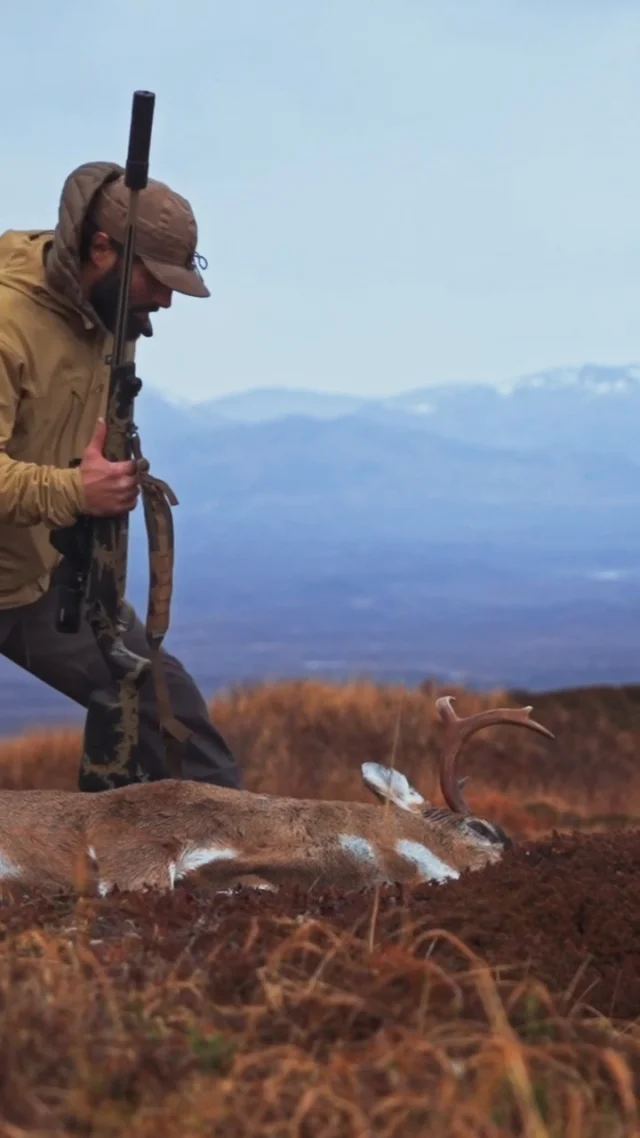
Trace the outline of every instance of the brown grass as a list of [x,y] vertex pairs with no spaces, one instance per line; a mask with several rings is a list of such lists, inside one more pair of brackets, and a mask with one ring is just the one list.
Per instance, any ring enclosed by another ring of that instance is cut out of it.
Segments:
[[[639,718],[635,690],[526,698],[526,693],[456,694],[459,714],[490,705],[533,703],[536,716],[558,734],[554,745],[524,730],[495,728],[475,737],[467,747],[468,798],[475,809],[526,841],[503,865],[445,886],[382,890],[372,934],[372,894],[319,893],[213,898],[204,882],[181,887],[169,897],[123,895],[96,902],[67,897],[6,902],[0,910],[0,1136],[10,1138],[30,1134],[190,1138],[197,1135],[316,1138],[469,1137],[594,1138],[640,1134],[638,1087],[640,1060],[639,838],[619,832],[640,816]],[[359,684],[292,683],[231,692],[213,701],[211,714],[240,757],[248,789],[307,796],[369,799],[358,772],[363,758],[388,762],[397,735],[394,763],[428,796],[439,802],[435,765],[442,734],[430,684],[418,691]],[[0,785],[75,787],[80,734],[42,731],[0,743]],[[608,833],[574,834],[575,827]]]
[[[584,689],[581,696],[561,692],[537,697],[524,692],[471,693],[453,686],[441,689],[427,682],[416,690],[362,682],[335,686],[312,681],[293,682],[234,689],[210,702],[211,715],[239,757],[246,789],[276,794],[372,801],[360,777],[360,763],[366,759],[388,763],[395,747],[395,763],[428,799],[441,802],[436,771],[443,729],[434,707],[438,694],[455,694],[455,710],[462,716],[488,707],[533,705],[533,714],[557,735],[553,744],[524,729],[502,726],[484,730],[469,741],[464,751],[464,773],[471,777],[465,795],[476,812],[487,815],[518,837],[551,832],[551,828],[615,829],[640,817],[640,696],[635,689]],[[57,787],[75,789],[81,742],[80,731],[69,729],[52,732],[40,729],[0,741],[0,786],[14,788]]]

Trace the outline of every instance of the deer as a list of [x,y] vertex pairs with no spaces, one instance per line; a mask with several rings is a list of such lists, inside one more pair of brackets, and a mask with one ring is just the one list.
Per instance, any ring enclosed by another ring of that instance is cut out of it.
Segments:
[[0,790],[0,888],[16,886],[43,891],[89,891],[104,898],[108,893],[174,889],[177,882],[203,870],[217,893],[228,893],[243,885],[275,891],[287,883],[309,887],[319,884],[350,890],[385,884],[443,883],[498,862],[514,842],[499,826],[472,814],[462,795],[463,780],[457,779],[457,765],[464,742],[479,729],[497,724],[520,725],[554,740],[550,730],[530,718],[532,707],[488,709],[462,718],[453,710],[453,695],[436,699],[436,708],[449,736],[439,762],[440,787],[447,808],[430,804],[400,771],[370,760],[361,763],[361,777],[378,802],[333,801],[272,795],[173,778],[132,784],[95,793],[55,789]]

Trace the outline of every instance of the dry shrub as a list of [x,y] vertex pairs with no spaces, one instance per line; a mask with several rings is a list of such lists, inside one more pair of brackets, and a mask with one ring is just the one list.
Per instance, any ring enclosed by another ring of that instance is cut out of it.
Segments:
[[9,789],[76,789],[82,742],[80,732],[70,728],[51,731],[41,728],[15,737],[0,739],[0,786]]

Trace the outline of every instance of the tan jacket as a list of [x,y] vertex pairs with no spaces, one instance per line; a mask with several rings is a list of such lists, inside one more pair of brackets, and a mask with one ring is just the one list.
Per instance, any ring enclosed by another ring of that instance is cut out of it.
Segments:
[[64,184],[58,226],[52,231],[8,231],[0,236],[0,609],[34,601],[48,588],[51,570],[60,559],[48,540],[52,528],[71,524],[86,505],[79,471],[68,467],[72,459],[81,457],[107,404],[108,370],[105,358],[111,349],[112,339],[81,294],[76,275],[77,244],[81,223],[90,199],[106,178],[122,171],[116,164],[92,163]]

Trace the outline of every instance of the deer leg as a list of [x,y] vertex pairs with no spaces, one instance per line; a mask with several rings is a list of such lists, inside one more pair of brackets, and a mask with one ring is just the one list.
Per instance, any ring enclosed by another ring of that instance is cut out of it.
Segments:
[[137,891],[151,889],[165,892],[173,889],[176,876],[176,868],[175,863],[167,849],[161,845],[152,843],[145,845],[133,842],[124,847],[120,843],[112,849],[95,854],[95,869],[97,881],[97,892],[104,897],[115,888],[121,891]]

